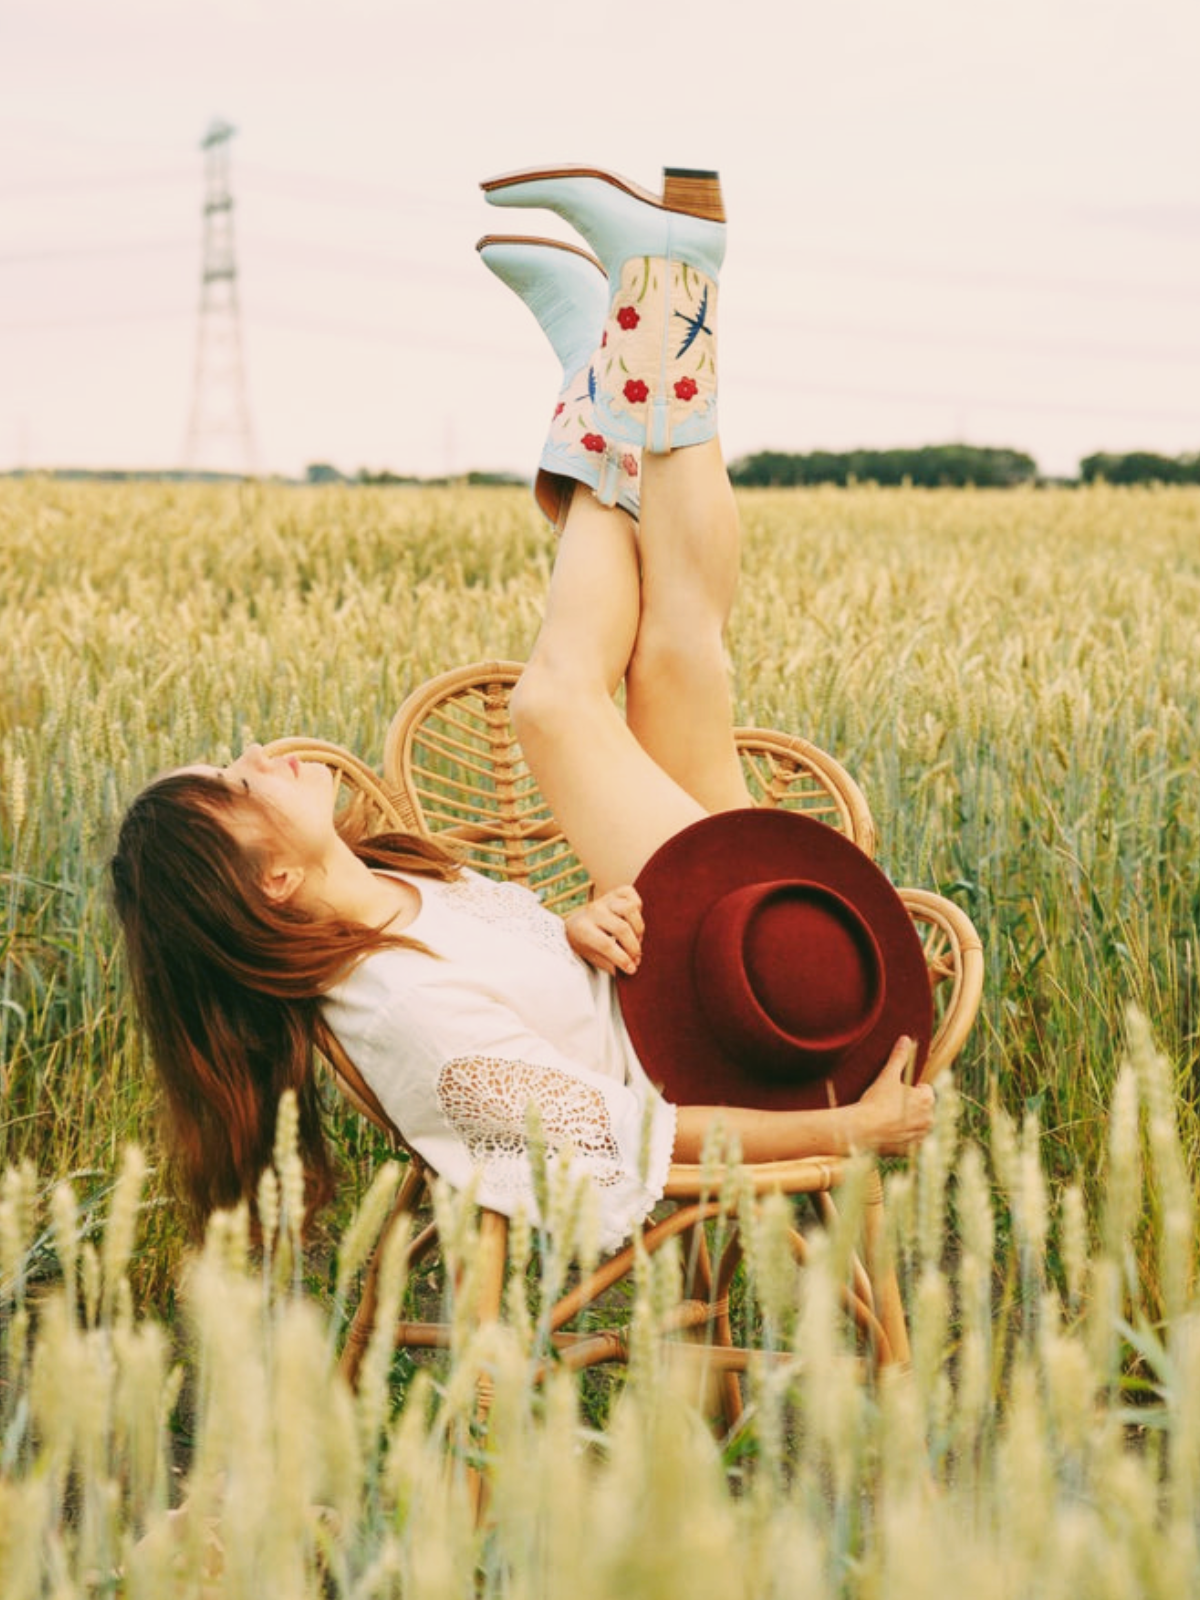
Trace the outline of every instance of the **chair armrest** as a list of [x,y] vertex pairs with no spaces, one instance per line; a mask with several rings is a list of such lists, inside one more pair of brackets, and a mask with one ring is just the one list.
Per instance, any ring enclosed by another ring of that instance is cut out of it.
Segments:
[[897,891],[921,934],[935,1007],[934,1033],[921,1079],[931,1081],[957,1058],[978,1012],[983,992],[984,963],[982,942],[968,915],[953,902],[931,891],[904,887]]
[[[844,1179],[846,1159],[836,1156],[820,1156],[751,1164],[744,1166],[741,1176],[755,1196],[777,1191],[789,1194],[814,1193],[836,1188]],[[671,1164],[664,1187],[664,1198],[675,1200],[698,1200],[701,1196],[716,1197],[732,1171],[726,1166],[708,1167],[697,1164]]]

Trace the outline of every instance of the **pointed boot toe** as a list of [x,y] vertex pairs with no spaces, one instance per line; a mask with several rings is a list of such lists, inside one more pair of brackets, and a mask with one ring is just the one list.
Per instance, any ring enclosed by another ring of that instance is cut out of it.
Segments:
[[611,442],[596,426],[594,411],[597,384],[592,360],[602,339],[609,298],[607,279],[598,260],[573,246],[530,236],[488,236],[478,241],[477,250],[487,267],[525,303],[547,336],[562,368],[562,382],[539,463],[534,489],[537,504],[556,529],[561,529],[576,482],[586,485],[603,505],[618,505],[636,520],[640,512],[640,451],[626,441]]

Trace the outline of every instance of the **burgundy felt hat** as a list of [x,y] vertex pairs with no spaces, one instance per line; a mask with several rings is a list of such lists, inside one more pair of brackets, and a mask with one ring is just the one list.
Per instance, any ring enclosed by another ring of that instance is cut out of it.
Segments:
[[651,1080],[676,1104],[733,1104],[762,1109],[799,1109],[851,1103],[870,1085],[902,1034],[918,1041],[917,1068],[924,1063],[932,1032],[931,990],[923,950],[909,913],[888,879],[858,847],[827,824],[785,810],[745,809],[710,816],[681,831],[655,853],[636,880],[646,923],[638,974],[620,979],[618,993],[628,1034]]

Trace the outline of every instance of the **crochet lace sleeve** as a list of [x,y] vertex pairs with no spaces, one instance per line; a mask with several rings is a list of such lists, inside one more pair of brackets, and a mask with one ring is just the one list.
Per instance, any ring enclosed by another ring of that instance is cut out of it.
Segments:
[[633,1152],[623,1152],[602,1090],[556,1067],[479,1055],[446,1061],[438,1077],[437,1096],[443,1115],[466,1148],[489,1188],[508,1194],[523,1193],[529,1185],[527,1114],[531,1101],[537,1108],[548,1152],[552,1155],[568,1147],[602,1188],[621,1184]]

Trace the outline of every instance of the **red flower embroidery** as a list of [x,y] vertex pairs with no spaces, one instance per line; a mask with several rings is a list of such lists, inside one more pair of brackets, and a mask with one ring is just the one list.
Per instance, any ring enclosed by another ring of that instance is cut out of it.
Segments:
[[640,320],[639,314],[633,306],[623,306],[617,313],[617,321],[622,329],[628,331],[638,327]]
[[603,453],[606,447],[606,442],[603,436],[595,433],[589,433],[582,436],[582,443],[585,449],[594,453]]
[[679,379],[674,385],[674,392],[677,398],[683,401],[687,401],[693,398],[697,392],[697,385],[694,379],[689,376]]
[[565,402],[559,402],[556,406],[554,413],[554,417],[556,418],[562,414],[565,409]]
[[628,477],[633,478],[638,475],[638,464],[636,456],[632,452],[628,452],[621,457],[621,466],[623,470]]
[[607,342],[607,329],[603,332],[600,349],[606,348]]
[[632,403],[644,402],[648,397],[648,386],[643,380],[630,378],[624,385],[623,392],[626,399]]

